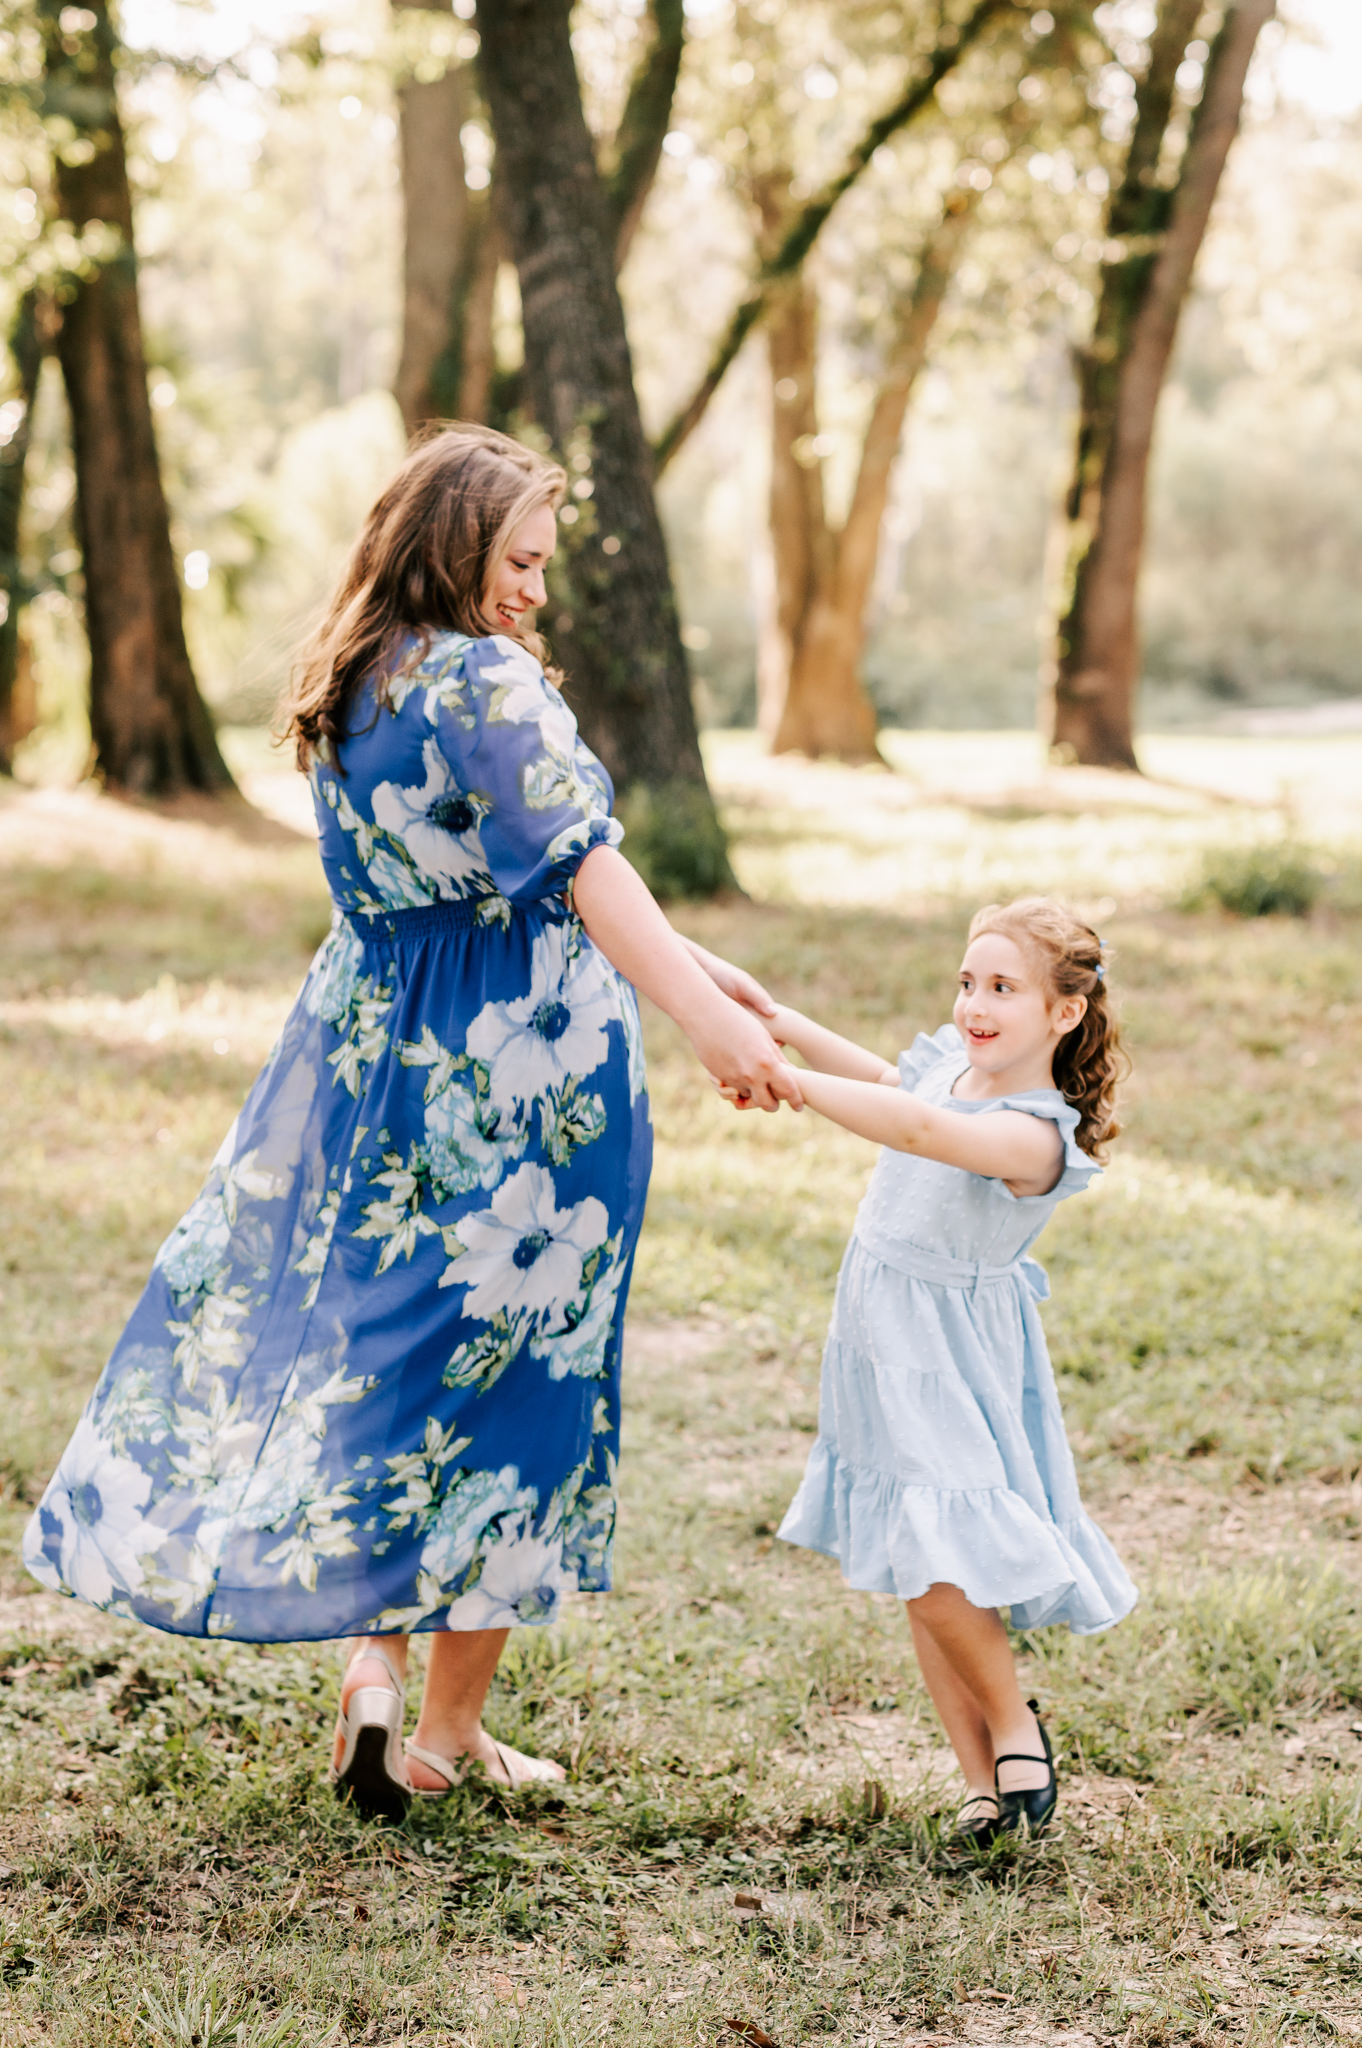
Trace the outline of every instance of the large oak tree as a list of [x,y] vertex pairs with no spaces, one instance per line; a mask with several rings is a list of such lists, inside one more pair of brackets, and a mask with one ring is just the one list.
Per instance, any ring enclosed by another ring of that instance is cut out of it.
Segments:
[[1073,476],[1064,505],[1062,585],[1049,686],[1052,690],[1050,734],[1058,759],[1135,770],[1133,715],[1140,663],[1137,599],[1144,540],[1148,469],[1158,402],[1220,177],[1239,125],[1246,77],[1259,34],[1274,12],[1274,0],[1229,0],[1205,63],[1202,91],[1179,159],[1169,148],[1179,73],[1205,10],[1203,0],[1162,0],[1136,96],[1136,117],[1122,178],[1113,192],[1108,221],[1108,250],[1090,341],[1079,355],[1079,416]]
[[564,522],[562,551],[566,595],[554,631],[584,736],[606,763],[622,795],[636,857],[656,886],[674,892],[711,890],[730,878],[724,841],[705,781],[664,540],[653,492],[651,453],[641,424],[615,264],[621,222],[599,168],[583,108],[570,38],[568,0],[484,0],[478,11],[482,80],[494,130],[501,205],[520,283],[528,392],[535,419],[575,478],[574,521]]
[[153,429],[139,301],[132,207],[117,96],[117,39],[106,0],[75,11],[41,0],[35,10],[44,48],[43,117],[67,135],[54,149],[53,182],[56,209],[81,238],[86,257],[59,288],[60,320],[56,342],[69,406],[77,486],[77,530],[83,557],[85,619],[91,655],[90,714],[96,764],[110,785],[145,796],[231,787],[207,708],[198,691],[185,641],[180,588]]

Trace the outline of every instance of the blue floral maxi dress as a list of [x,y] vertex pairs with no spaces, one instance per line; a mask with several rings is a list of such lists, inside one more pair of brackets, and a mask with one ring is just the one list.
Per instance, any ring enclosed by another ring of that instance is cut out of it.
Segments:
[[934,1583],[954,1584],[978,1607],[1009,1607],[1014,1628],[1066,1623],[1079,1635],[1110,1628],[1134,1607],[1137,1593],[1109,1541],[1083,1509],[1037,1305],[1049,1295],[1046,1275],[1026,1254],[1060,1201],[1086,1188],[1100,1169],[1074,1142],[1079,1113],[1053,1088],[982,1100],[961,1100],[951,1093],[969,1059],[954,1023],[899,1056],[900,1085],[931,1104],[971,1116],[1011,1109],[1054,1121],[1064,1142],[1064,1168],[1055,1187],[1042,1197],[1017,1198],[1000,1180],[886,1148],[876,1166],[843,1261],[823,1363],[818,1433],[801,1486],[778,1532],[783,1540],[835,1556],[852,1588],[916,1599]]
[[172,1632],[265,1641],[329,1638],[357,1631],[472,1629],[552,1622],[567,1589],[607,1590],[614,1519],[621,1325],[650,1166],[651,1138],[635,995],[587,938],[565,897],[587,851],[619,840],[609,780],[538,664],[513,640],[444,635],[392,683],[388,709],[361,703],[336,761],[317,761],[311,776],[335,918],[299,997],[196,1202],[170,1235],[25,1536],[25,1561],[41,1583]]

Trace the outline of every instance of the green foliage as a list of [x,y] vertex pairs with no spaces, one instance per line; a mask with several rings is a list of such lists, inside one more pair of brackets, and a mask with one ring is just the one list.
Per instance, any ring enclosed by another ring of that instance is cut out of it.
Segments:
[[654,893],[661,899],[702,898],[734,886],[725,834],[709,792],[701,785],[680,779],[653,786],[635,785],[624,793],[615,807],[627,834],[622,849]]
[[1190,910],[1217,907],[1239,917],[1253,918],[1271,915],[1306,916],[1313,909],[1325,886],[1325,877],[1312,851],[1287,839],[1207,852],[1199,874],[1184,893],[1183,907]]

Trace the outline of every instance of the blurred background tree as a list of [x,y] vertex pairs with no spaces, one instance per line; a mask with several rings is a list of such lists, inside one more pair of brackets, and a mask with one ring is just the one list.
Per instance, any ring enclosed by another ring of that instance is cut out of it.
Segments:
[[54,221],[76,237],[78,260],[64,265],[53,281],[55,343],[70,415],[85,627],[90,649],[89,714],[95,767],[111,785],[145,797],[227,789],[233,785],[192,670],[184,632],[179,578],[155,439],[139,301],[133,211],[118,98],[119,39],[107,5],[58,7],[53,0],[36,0],[31,20],[41,43],[41,84],[34,98],[52,154],[49,203]]
[[[1147,477],[1155,420],[1184,304],[1229,151],[1238,130],[1248,70],[1259,34],[1274,12],[1273,0],[1231,0],[1211,22],[1200,0],[1163,0],[1149,38],[1117,46],[1122,61],[1139,79],[1133,97],[1122,102],[1132,116],[1128,151],[1108,212],[1103,278],[1091,338],[1079,352],[1079,416],[1074,476],[1066,497],[1053,672],[1052,745],[1059,759],[1136,770],[1133,715],[1139,675],[1138,589],[1143,563]],[[1199,36],[1203,23],[1214,37],[1209,44]]]
[[[759,647],[770,649],[777,577],[769,513],[773,465],[798,442],[822,494],[822,532],[871,573],[860,675],[875,722],[911,726],[1029,725],[1062,581],[1055,529],[1079,396],[1074,357],[1090,344],[1116,237],[1109,225],[1157,11],[1144,0],[1024,10],[1031,27],[995,25],[952,59],[921,112],[866,160],[801,259],[797,292],[819,315],[808,413],[777,420],[767,303],[657,489],[699,724],[756,722]],[[470,313],[458,349],[434,357],[458,377],[406,409],[467,410],[532,429],[517,278],[495,216],[495,161],[470,8],[354,0],[288,8],[258,0],[124,0],[119,91],[136,228],[148,382],[193,668],[235,747],[264,725],[291,649],[407,436],[396,386],[406,322],[401,137],[409,91],[457,77],[463,191],[463,251],[452,291]],[[1362,302],[1362,125],[1341,64],[1308,74],[1310,21],[1348,25],[1332,0],[1284,0],[1285,27],[1265,30],[1248,79],[1245,110],[1188,294],[1152,443],[1137,726],[1212,723],[1358,696],[1362,432],[1355,397]],[[967,5],[691,0],[668,122],[650,127],[653,174],[618,277],[644,430],[657,442],[702,382],[760,270],[759,178],[784,171],[786,220],[815,203],[911,77],[934,35],[974,18]],[[34,728],[15,751],[24,777],[79,774],[89,754],[88,659],[69,432],[58,367],[48,358],[30,395],[15,357],[0,409],[0,572],[8,601],[0,657],[32,675]],[[665,89],[681,23],[644,0],[581,0],[572,17],[573,54],[604,192],[628,156],[625,108],[646,80]],[[7,332],[56,259],[24,70],[23,7],[9,6],[0,25],[0,148],[9,198],[0,209],[0,316]],[[949,225],[963,227],[920,359],[895,352],[924,326],[932,233]],[[774,89],[787,155],[765,130],[759,68],[773,42],[783,52]],[[865,477],[885,499],[873,547],[851,511]],[[25,495],[15,548],[5,545],[6,493],[22,448]],[[555,601],[543,623],[571,668],[570,605]],[[1184,136],[1198,86],[1188,70],[1171,124]],[[1219,9],[1206,6],[1186,47],[1213,40]]]

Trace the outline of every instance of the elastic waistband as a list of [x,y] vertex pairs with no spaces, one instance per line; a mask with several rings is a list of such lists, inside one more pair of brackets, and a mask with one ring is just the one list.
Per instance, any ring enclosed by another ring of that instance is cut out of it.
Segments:
[[853,1238],[869,1256],[908,1276],[939,1286],[975,1293],[1020,1281],[1038,1302],[1049,1298],[1048,1278],[1039,1263],[1025,1256],[1001,1266],[958,1259],[904,1241],[867,1233],[858,1227]]
[[547,922],[568,922],[572,916],[559,898],[549,898],[526,904],[514,904],[505,899],[485,898],[477,900],[444,901],[366,914],[358,911],[344,911],[342,917],[364,945],[395,945],[427,937],[482,928],[504,928],[512,917],[531,917]]

